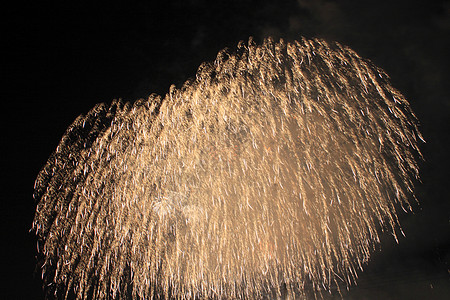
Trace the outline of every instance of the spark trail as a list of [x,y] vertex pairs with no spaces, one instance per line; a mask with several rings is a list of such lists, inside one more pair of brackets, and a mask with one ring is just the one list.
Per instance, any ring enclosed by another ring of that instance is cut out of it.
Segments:
[[268,39],[261,45],[240,43],[234,53],[221,51],[214,62],[202,64],[194,78],[179,89],[172,87],[164,98],[154,95],[131,104],[115,101],[109,106],[100,103],[88,113],[77,118],[67,130],[59,145],[37,177],[34,196],[38,201],[33,227],[38,237],[44,278],[51,291],[63,297],[73,291],[77,298],[231,298],[259,298],[268,293],[280,295],[282,287],[290,294],[302,293],[307,286],[317,291],[330,289],[333,285],[352,284],[378,242],[380,231],[389,230],[394,234],[399,228],[396,209],[410,210],[409,200],[413,199],[413,180],[419,176],[415,157],[419,157],[417,120],[402,94],[391,86],[385,73],[347,47],[319,40],[303,40],[292,43]]

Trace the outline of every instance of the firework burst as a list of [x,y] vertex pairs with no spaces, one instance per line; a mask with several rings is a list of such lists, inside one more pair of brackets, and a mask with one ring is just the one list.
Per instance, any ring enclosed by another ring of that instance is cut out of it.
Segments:
[[33,228],[38,236],[44,277],[53,293],[64,296],[73,291],[77,298],[212,298],[259,298],[268,293],[280,294],[282,287],[289,294],[302,293],[306,285],[314,290],[329,290],[333,285],[352,284],[379,240],[380,230],[388,229],[395,234],[398,224],[396,209],[410,210],[409,200],[413,198],[413,180],[419,176],[415,156],[419,155],[417,121],[404,97],[390,85],[386,74],[348,48],[320,40],[303,40],[292,43],[267,39],[262,45],[239,43],[236,52],[221,51],[214,62],[201,65],[194,80],[186,82],[180,90],[173,87],[164,98],[154,95],[131,104],[114,101],[110,106],[100,104],[78,119],[68,128],[56,150],[38,176],[34,195],[38,202]]

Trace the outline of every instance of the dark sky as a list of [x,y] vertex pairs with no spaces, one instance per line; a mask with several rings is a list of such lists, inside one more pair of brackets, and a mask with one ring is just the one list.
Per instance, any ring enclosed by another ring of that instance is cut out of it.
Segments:
[[349,46],[387,71],[394,85],[406,95],[421,122],[421,128],[427,143],[421,146],[426,160],[422,164],[422,182],[416,189],[421,204],[414,207],[415,214],[400,215],[405,235],[397,245],[389,234],[384,235],[381,247],[360,277],[360,284],[344,294],[344,299],[444,299],[450,296],[449,263],[450,236],[449,155],[450,109],[448,72],[449,66],[450,1],[361,1],[353,0],[335,1],[313,0],[283,1],[226,1],[182,0],[130,6],[126,0],[103,6],[81,1],[55,1],[18,3],[13,7],[3,9],[3,48],[8,54],[3,55],[2,72],[8,86],[2,91],[3,117],[2,168],[7,178],[2,180],[1,214],[3,238],[2,287],[0,293],[1,299],[43,299],[39,272],[34,272],[36,249],[34,235],[29,233],[36,204],[32,198],[34,180],[66,129],[79,114],[85,113],[98,102],[109,102],[116,98],[132,101],[153,93],[164,94],[171,84],[179,85],[192,76],[203,61],[213,60],[218,51],[226,47],[234,48],[238,41],[253,36],[260,42],[265,36],[282,37],[289,41],[305,36],[338,41]]

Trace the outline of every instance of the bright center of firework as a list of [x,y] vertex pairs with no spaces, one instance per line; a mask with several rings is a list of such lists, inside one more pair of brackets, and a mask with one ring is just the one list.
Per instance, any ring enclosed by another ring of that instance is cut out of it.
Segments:
[[378,239],[379,227],[394,229],[398,225],[394,204],[409,207],[407,199],[412,189],[411,177],[418,175],[413,153],[418,150],[416,144],[416,120],[403,96],[388,83],[386,75],[349,49],[336,44],[305,40],[291,44],[267,42],[262,46],[239,44],[237,54],[220,53],[214,64],[203,65],[194,82],[188,83],[180,90],[174,89],[162,100],[156,96],[124,106],[116,102],[109,107],[100,104],[88,114],[77,119],[64,136],[57,150],[37,179],[35,195],[39,201],[34,226],[44,245],[42,251],[49,279],[61,292],[75,289],[79,297],[135,297],[216,298],[259,297],[268,292],[279,292],[284,285],[289,293],[302,292],[309,283],[313,289],[326,288],[343,281],[349,284],[356,279],[356,270],[365,263]]

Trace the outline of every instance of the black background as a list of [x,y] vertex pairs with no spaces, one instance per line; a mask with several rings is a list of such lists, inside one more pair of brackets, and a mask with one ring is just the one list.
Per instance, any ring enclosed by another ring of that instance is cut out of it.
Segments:
[[377,251],[360,277],[359,284],[343,292],[344,299],[446,299],[450,294],[449,266],[450,226],[448,141],[450,128],[449,69],[449,1],[344,1],[307,0],[289,1],[223,1],[186,0],[174,1],[145,2],[131,6],[125,1],[102,5],[77,1],[18,2],[12,7],[2,9],[2,48],[7,51],[2,56],[2,78],[7,87],[2,89],[2,153],[1,220],[2,224],[1,299],[43,299],[39,270],[35,272],[36,243],[33,233],[29,233],[36,204],[32,197],[34,180],[66,129],[79,114],[85,113],[97,103],[119,98],[132,102],[151,93],[165,94],[172,83],[178,86],[194,74],[201,62],[213,60],[218,51],[225,47],[234,48],[238,41],[254,36],[258,42],[267,36],[289,40],[317,37],[338,41],[349,46],[387,71],[394,85],[406,95],[421,122],[421,129],[427,142],[421,146],[425,159],[421,164],[422,183],[417,184],[417,194],[421,205],[414,205],[414,213],[399,215],[406,237],[401,237],[398,245],[389,234],[383,235],[381,251]]

